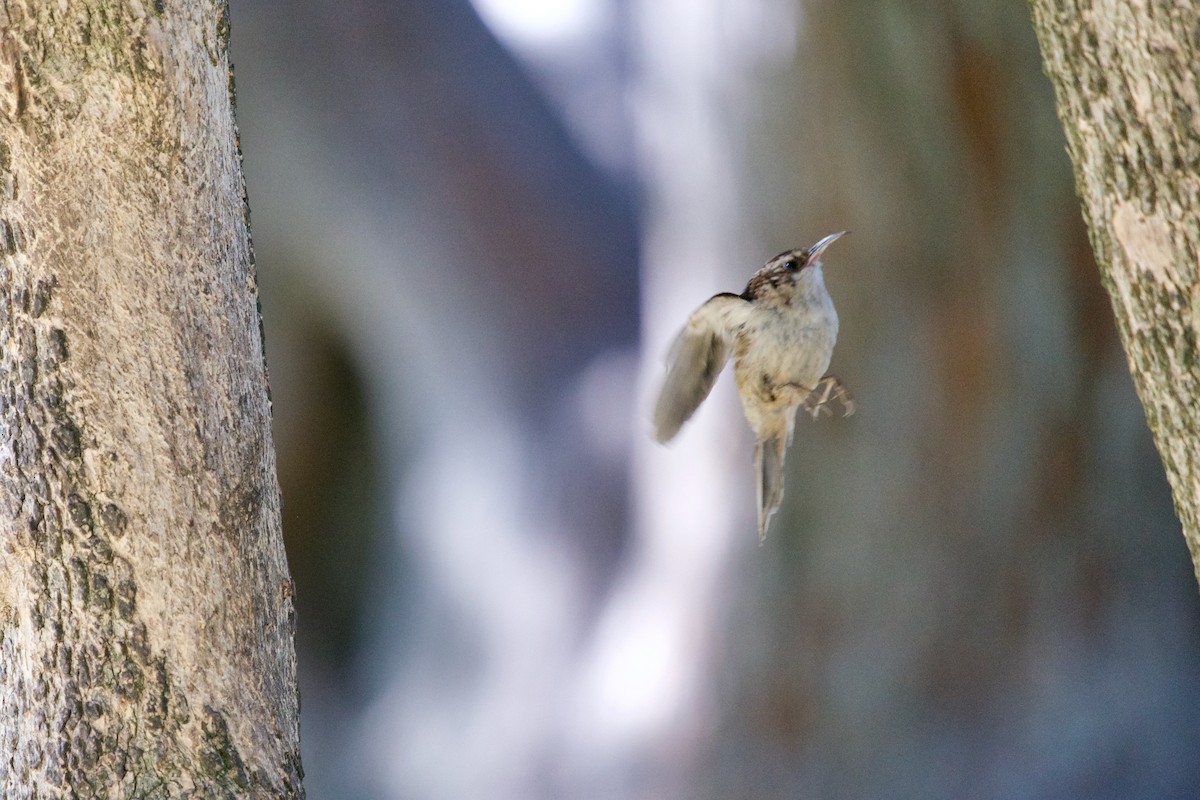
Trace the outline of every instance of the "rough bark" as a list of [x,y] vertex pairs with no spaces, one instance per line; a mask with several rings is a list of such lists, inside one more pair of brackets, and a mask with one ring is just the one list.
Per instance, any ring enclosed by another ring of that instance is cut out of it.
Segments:
[[1200,113],[1200,20],[1196,4],[1150,0],[1031,0],[1031,7],[1047,73],[1051,79],[1102,280],[1110,295],[1132,375],[1166,471],[1194,565],[1200,576],[1200,362],[1197,351],[1197,332],[1200,328]]
[[290,580],[282,545],[269,404],[228,60],[229,9],[221,0],[19,1],[0,4],[0,514],[0,797],[301,797]]

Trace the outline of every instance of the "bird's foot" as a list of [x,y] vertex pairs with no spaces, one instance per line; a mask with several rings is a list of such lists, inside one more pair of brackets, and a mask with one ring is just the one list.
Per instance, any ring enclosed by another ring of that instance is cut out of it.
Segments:
[[834,404],[841,407],[841,416],[846,417],[852,415],[855,410],[855,403],[852,396],[836,375],[827,375],[820,380],[800,403],[801,407],[815,420],[823,414],[827,416],[834,416]]

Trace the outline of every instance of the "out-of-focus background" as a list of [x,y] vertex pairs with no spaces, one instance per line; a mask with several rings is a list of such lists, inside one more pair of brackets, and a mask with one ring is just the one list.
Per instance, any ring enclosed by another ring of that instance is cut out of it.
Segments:
[[[1089,250],[1025,2],[823,0],[342,0],[234,0],[238,108],[260,275],[289,553],[297,590],[306,784],[312,800],[383,798],[1180,798],[1200,795],[1200,595]],[[728,376],[669,448],[651,443],[647,414],[671,337],[692,309],[716,291],[737,291],[767,256],[847,227],[854,233],[827,251],[826,276],[843,321],[834,367],[858,397],[855,417],[800,424],[789,462],[787,498],[763,547],[755,537],[750,438]]]

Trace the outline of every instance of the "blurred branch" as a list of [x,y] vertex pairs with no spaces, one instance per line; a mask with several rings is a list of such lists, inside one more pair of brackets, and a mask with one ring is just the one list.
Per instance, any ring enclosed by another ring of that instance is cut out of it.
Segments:
[[[250,0],[235,9],[235,35],[255,44],[239,57],[239,122],[247,135],[247,150],[261,162],[268,147],[278,150],[283,133],[265,122],[244,77],[265,64],[288,79],[277,91],[296,92],[290,102],[304,109],[303,128],[335,162],[333,167],[356,191],[338,202],[352,203],[360,220],[378,220],[385,232],[414,223],[439,233],[455,274],[432,278],[431,265],[413,257],[402,236],[396,241],[395,268],[404,270],[415,294],[444,292],[456,304],[479,302],[481,316],[498,321],[492,334],[504,349],[511,386],[531,420],[543,420],[557,404],[562,387],[601,351],[637,341],[639,300],[637,287],[638,231],[632,188],[591,162],[517,59],[489,31],[467,0],[398,3],[360,0],[332,5]],[[288,26],[278,28],[279,14],[286,15]],[[300,171],[294,162],[278,169]]]
[[1192,558],[1200,575],[1200,386],[1197,332],[1200,327],[1200,134],[1200,86],[1195,35],[1200,21],[1195,3],[1102,3],[1095,0],[1030,0],[1047,74],[1051,79],[1103,283],[1110,295],[1131,371],[1168,478]]

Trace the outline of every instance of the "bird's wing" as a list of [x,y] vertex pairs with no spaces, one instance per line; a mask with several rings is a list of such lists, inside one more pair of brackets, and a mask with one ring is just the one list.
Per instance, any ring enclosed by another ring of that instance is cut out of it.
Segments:
[[745,323],[752,307],[750,302],[737,295],[725,293],[714,296],[694,312],[677,338],[668,357],[668,372],[654,409],[653,420],[656,440],[665,443],[672,438],[710,392],[718,376],[728,359],[737,332]]

